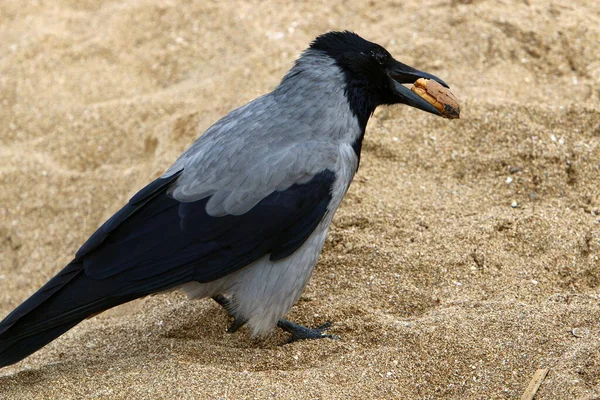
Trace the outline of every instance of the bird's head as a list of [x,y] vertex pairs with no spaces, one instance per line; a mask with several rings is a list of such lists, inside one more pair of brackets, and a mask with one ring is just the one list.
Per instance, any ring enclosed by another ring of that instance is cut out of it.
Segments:
[[405,104],[440,116],[438,110],[402,84],[413,84],[417,79],[422,78],[435,80],[445,87],[449,87],[443,80],[431,74],[413,68],[398,61],[383,47],[375,43],[367,41],[356,34],[348,31],[338,32],[334,31],[318,36],[309,47],[309,51],[319,51],[332,58],[344,74],[346,83],[346,91],[351,107],[359,119],[366,125],[366,121],[378,105]]

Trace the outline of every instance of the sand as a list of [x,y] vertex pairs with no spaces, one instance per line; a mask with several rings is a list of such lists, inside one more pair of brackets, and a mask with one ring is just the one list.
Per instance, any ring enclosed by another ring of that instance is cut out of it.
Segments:
[[369,123],[360,170],[334,222],[315,273],[289,319],[314,326],[330,320],[339,339],[284,344],[286,337],[281,331],[261,340],[252,340],[245,329],[234,335],[224,332],[230,320],[216,304],[208,300],[188,302],[181,293],[164,294],[128,303],[85,322],[19,364],[0,370],[0,398],[231,399],[518,399],[538,368],[550,368],[535,399],[600,399],[600,2],[579,0],[431,1],[213,2],[63,0],[50,2],[0,1],[0,316],[4,316],[66,264],[89,235],[143,185],[158,175],[205,129],[225,113],[272,89],[313,37],[330,29],[349,29],[383,45],[401,61],[444,78],[462,103],[461,120],[449,121],[401,106],[379,109]]

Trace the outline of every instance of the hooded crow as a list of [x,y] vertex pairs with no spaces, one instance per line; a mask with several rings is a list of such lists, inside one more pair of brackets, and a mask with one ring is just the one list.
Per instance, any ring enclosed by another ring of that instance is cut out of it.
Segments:
[[68,265],[0,322],[0,367],[18,362],[87,318],[115,306],[150,294],[181,288],[192,298],[213,297],[235,318],[230,332],[246,324],[254,335],[263,335],[278,326],[292,334],[291,340],[332,336],[323,333],[324,327],[309,329],[282,319],[300,296],[314,268],[333,217],[359,166],[361,146],[369,117],[379,105],[406,104],[440,116],[435,108],[404,86],[421,78],[432,79],[447,87],[441,79],[398,62],[380,45],[370,42],[349,31],[326,33],[316,38],[273,91],[231,112],[213,125],[190,146],[163,175],[139,191],[85,242]]

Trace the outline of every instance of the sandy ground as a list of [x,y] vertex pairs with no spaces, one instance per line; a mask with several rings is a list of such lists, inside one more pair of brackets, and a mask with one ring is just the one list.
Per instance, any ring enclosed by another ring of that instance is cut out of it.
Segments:
[[224,331],[230,320],[212,301],[189,302],[179,293],[156,296],[121,306],[83,323],[26,360],[0,371],[0,399],[27,398],[393,399],[518,399],[538,367],[551,369],[535,399],[600,399],[600,2],[590,1],[348,1],[303,3],[243,1],[213,2],[61,0],[49,2],[0,1],[0,316],[4,316],[66,264],[83,241],[139,188],[158,175],[205,129],[226,112],[272,89],[313,37],[330,29],[350,29],[387,47],[399,60],[444,78],[462,102],[462,120],[448,121],[402,106],[379,109],[369,124],[360,170],[336,218],[315,274],[289,318],[311,326],[333,320],[332,332],[343,338],[282,345],[286,338],[280,331],[263,340],[251,340],[246,330],[232,336]]

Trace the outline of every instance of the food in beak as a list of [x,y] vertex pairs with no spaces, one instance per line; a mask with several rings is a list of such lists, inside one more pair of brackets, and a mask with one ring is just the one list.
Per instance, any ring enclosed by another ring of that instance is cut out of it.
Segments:
[[458,101],[454,95],[446,88],[436,81],[429,79],[419,78],[414,84],[411,90],[437,109],[443,117],[450,119],[458,119],[460,112]]

